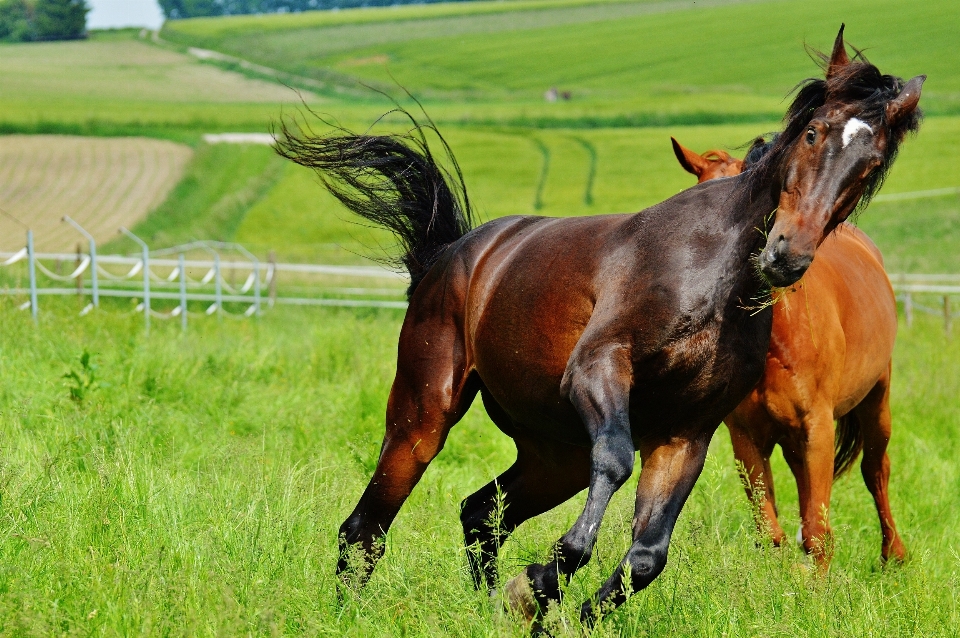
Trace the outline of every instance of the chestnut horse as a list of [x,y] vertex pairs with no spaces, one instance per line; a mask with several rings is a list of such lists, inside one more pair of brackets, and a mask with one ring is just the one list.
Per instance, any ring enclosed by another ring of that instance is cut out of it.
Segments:
[[[637,449],[642,457],[631,546],[610,577],[580,609],[586,623],[651,583],[666,565],[669,540],[682,507],[701,472],[713,432],[759,381],[769,345],[773,311],[744,309],[776,287],[790,286],[802,277],[822,240],[877,190],[907,133],[918,128],[921,75],[906,83],[846,54],[840,29],[825,79],[805,81],[787,112],[784,131],[764,158],[742,176],[700,184],[638,214],[564,218],[509,216],[472,228],[469,203],[458,168],[451,175],[440,168],[419,125],[402,135],[357,135],[340,128],[325,136],[285,124],[276,145],[283,156],[316,170],[326,188],[352,211],[393,231],[403,247],[403,262],[411,276],[408,307],[399,338],[396,376],[387,402],[386,431],[376,469],[354,510],[341,526],[338,572],[343,583],[364,583],[383,554],[383,538],[407,498],[479,391],[493,423],[516,442],[517,460],[508,470],[463,501],[461,518],[477,585],[496,586],[495,557],[507,532],[588,488],[584,509],[545,564],[532,564],[506,585],[505,602],[533,622],[550,601],[560,600],[562,583],[590,559],[607,503],[632,474]],[[491,511],[505,504],[501,524],[491,528]]]
[[[772,335],[763,378],[726,420],[737,459],[745,466],[753,490],[759,490],[763,497],[760,524],[778,547],[786,537],[778,520],[769,458],[778,442],[797,481],[800,500],[802,545],[826,568],[830,559],[829,501],[833,479],[851,467],[862,448],[861,473],[877,507],[882,535],[881,559],[903,560],[906,552],[895,526],[888,497],[890,464],[886,449],[891,435],[890,392],[891,360],[897,327],[896,301],[878,249],[864,232],[845,222],[823,242],[804,277],[774,304]],[[671,138],[675,153],[683,168],[698,177],[698,183],[741,173],[745,162],[716,149],[698,156]],[[748,154],[747,162],[764,149],[761,139]],[[840,423],[834,434],[834,419]]]

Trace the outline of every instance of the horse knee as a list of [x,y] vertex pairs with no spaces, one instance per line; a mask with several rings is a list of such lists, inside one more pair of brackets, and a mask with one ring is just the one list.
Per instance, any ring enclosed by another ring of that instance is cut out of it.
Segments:
[[620,437],[610,440],[600,440],[595,444],[592,456],[593,470],[601,476],[617,489],[629,479],[633,471],[635,460],[635,451],[631,440],[628,435],[625,441]]
[[667,561],[667,553],[666,548],[639,547],[630,551],[625,561],[625,568],[629,569],[630,584],[633,591],[639,591],[651,583],[665,568]]

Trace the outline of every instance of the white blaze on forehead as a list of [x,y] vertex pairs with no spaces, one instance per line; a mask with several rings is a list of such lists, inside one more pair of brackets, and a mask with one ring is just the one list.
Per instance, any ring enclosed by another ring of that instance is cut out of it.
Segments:
[[866,123],[859,119],[854,117],[847,121],[847,122],[842,133],[842,145],[844,149],[847,146],[855,135],[860,131],[865,129],[872,134],[873,132],[871,127]]

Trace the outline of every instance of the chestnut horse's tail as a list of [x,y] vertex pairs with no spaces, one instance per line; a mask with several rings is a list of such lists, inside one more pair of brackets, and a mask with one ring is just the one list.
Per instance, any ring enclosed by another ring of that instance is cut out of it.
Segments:
[[[446,246],[459,239],[472,228],[473,221],[462,173],[449,147],[432,122],[422,125],[400,107],[395,110],[409,118],[413,125],[408,133],[392,135],[355,134],[336,124],[333,133],[316,135],[299,127],[293,132],[284,121],[276,143],[277,154],[315,170],[327,190],[354,213],[393,232],[402,250],[400,261],[412,279],[407,293],[409,297]],[[428,144],[425,131],[432,131],[439,140],[452,172],[440,166]]]
[[835,439],[834,479],[849,470],[862,450],[864,442],[860,420],[855,410],[852,410],[837,420]]

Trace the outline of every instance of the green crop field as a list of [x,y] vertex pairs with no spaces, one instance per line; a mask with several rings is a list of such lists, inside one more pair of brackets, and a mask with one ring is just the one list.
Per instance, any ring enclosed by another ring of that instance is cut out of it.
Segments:
[[[903,76],[928,73],[921,104],[928,114],[919,135],[906,143],[882,194],[960,187],[960,72],[954,51],[960,7],[952,0],[907,3],[891,0],[502,0],[168,22],[156,41],[133,30],[96,33],[86,42],[0,44],[0,134],[47,133],[174,140],[194,149],[181,182],[133,229],[157,248],[199,238],[239,241],[259,254],[314,263],[360,263],[394,249],[389,234],[355,223],[309,171],[280,160],[266,146],[206,144],[205,132],[264,132],[293,114],[324,130],[303,105],[361,131],[392,105],[361,82],[386,91],[416,113],[397,82],[419,97],[456,154],[481,221],[509,214],[582,215],[637,211],[694,184],[671,153],[670,135],[697,151],[721,147],[739,155],[755,135],[776,130],[790,88],[818,71],[803,47],[829,48],[839,24],[883,71]],[[402,311],[271,309],[259,320],[192,318],[188,333],[159,321],[148,338],[131,303],[106,300],[104,309],[79,319],[77,300],[42,298],[39,326],[17,308],[25,299],[0,299],[0,635],[140,635],[523,636],[524,629],[470,583],[459,523],[459,501],[512,463],[513,444],[491,424],[478,402],[457,427],[389,532],[386,556],[365,591],[337,605],[335,584],[336,530],[355,503],[377,460]],[[891,500],[910,558],[903,566],[879,566],[880,531],[871,499],[856,470],[836,483],[831,510],[837,553],[829,574],[820,577],[795,544],[774,550],[757,537],[723,427],[715,436],[705,471],[679,520],[666,572],[595,629],[593,636],[953,636],[960,625],[960,537],[955,514],[960,508],[960,340],[945,335],[941,319],[919,314],[912,328],[902,324],[894,359]],[[890,272],[960,273],[960,196],[875,202],[855,220],[881,246]],[[627,547],[636,475],[610,506],[592,562],[574,578],[564,603],[547,621],[556,636],[584,635],[574,617]],[[500,565],[505,578],[547,554],[581,509],[583,496],[523,525],[505,546]],[[779,452],[773,461],[783,524],[791,538],[799,522],[794,482]],[[188,48],[207,48],[288,74],[281,77],[231,61],[199,61]],[[404,122],[394,114],[373,130],[401,132]],[[547,103],[543,92],[554,86],[572,97]],[[118,238],[103,251],[134,251],[134,245]]]

